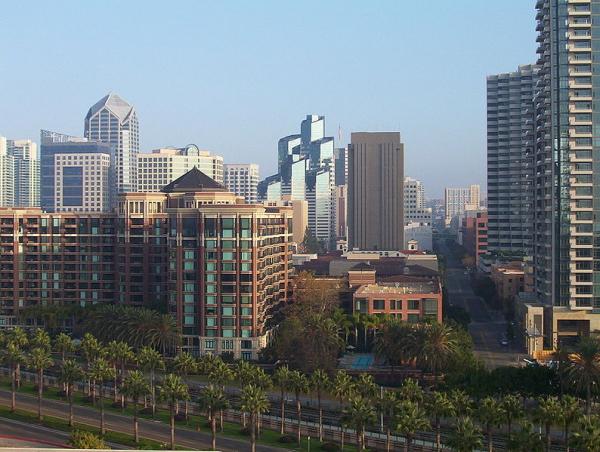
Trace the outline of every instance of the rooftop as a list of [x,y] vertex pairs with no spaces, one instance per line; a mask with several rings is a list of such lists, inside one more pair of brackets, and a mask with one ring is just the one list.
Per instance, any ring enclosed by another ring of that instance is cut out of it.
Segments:
[[216,191],[228,191],[225,187],[208,176],[195,167],[189,171],[161,189],[162,193],[183,193],[209,191],[213,192]]

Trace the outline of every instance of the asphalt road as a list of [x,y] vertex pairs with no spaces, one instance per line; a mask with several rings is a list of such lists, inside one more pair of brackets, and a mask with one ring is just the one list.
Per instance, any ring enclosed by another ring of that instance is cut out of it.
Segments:
[[[176,429],[176,444],[193,449],[210,450],[210,432],[197,432],[185,429]],[[139,427],[140,437],[166,443],[170,441],[170,430],[168,425],[158,421],[139,419]],[[105,419],[107,429],[124,433],[133,434],[133,423],[131,417],[106,412]],[[99,411],[86,407],[74,406],[75,422],[99,427]],[[217,437],[217,448],[222,451],[251,451],[249,442],[234,439]],[[64,419],[68,417],[68,405],[64,402],[44,399],[43,413]],[[28,395],[17,394],[17,408],[37,412],[37,398]],[[10,391],[0,390],[0,403],[8,406],[10,402]],[[268,452],[277,452],[285,449],[261,445],[257,445],[257,451]]]
[[500,345],[500,338],[505,334],[507,325],[502,312],[489,308],[483,299],[474,294],[471,283],[471,278],[462,264],[452,253],[442,238],[438,244],[438,252],[446,256],[446,276],[445,285],[449,304],[461,307],[471,315],[471,323],[468,328],[473,339],[474,351],[484,362],[488,368],[494,368],[502,366],[520,365],[520,360],[523,355],[517,349]]

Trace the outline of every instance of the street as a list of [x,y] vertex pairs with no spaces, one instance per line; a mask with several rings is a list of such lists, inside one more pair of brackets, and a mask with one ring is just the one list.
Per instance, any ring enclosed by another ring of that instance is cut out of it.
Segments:
[[471,282],[471,277],[461,262],[451,251],[442,237],[437,244],[439,254],[443,254],[446,259],[446,275],[445,286],[449,304],[463,308],[469,313],[471,320],[469,331],[473,339],[474,349],[477,356],[483,360],[487,367],[491,369],[502,366],[511,366],[519,365],[519,360],[523,354],[509,346],[500,345],[500,339],[506,331],[507,324],[502,313],[496,310],[490,309],[482,298],[474,294]]

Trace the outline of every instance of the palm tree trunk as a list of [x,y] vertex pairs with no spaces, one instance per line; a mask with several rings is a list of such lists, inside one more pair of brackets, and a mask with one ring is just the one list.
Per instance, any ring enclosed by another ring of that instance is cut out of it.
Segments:
[[591,412],[591,384],[588,382],[586,386],[586,414],[589,416]]
[[570,452],[569,437],[569,429],[568,425],[565,425],[564,432],[564,439],[566,452]]
[[118,375],[116,367],[117,366],[113,366],[114,371],[113,392],[113,402],[116,403],[117,403],[118,399],[117,384],[118,379]]
[[280,404],[281,424],[280,430],[280,434],[283,435],[285,434],[285,405],[284,392],[282,389],[281,393]]
[[17,363],[16,368],[16,384],[18,389],[20,389],[20,385],[21,381],[20,376],[21,375],[20,370],[20,363]]
[[386,452],[390,452],[391,448],[391,431],[389,427],[388,426],[386,433]]
[[318,400],[319,420],[319,441],[322,442],[323,440],[323,414],[321,397],[321,393],[322,392],[318,391]]
[[155,397],[155,386],[154,382],[155,378],[155,372],[153,367],[151,370],[151,382],[150,380],[151,388],[151,393],[152,401],[151,399],[152,409],[152,417],[154,418],[156,408]]
[[491,426],[487,428],[488,446],[488,452],[493,452],[493,436]]
[[344,435],[345,433],[343,425],[341,428],[341,448],[340,450],[344,451]]
[[100,400],[101,418],[101,422],[100,427],[101,431],[101,435],[105,435],[106,432],[105,427],[105,422],[104,403],[104,399],[103,394],[104,396],[103,384],[100,389]]
[[441,448],[441,435],[440,420],[439,416],[436,416],[436,449],[438,452]]
[[220,431],[223,432],[224,428],[224,413],[222,409],[220,411]]
[[545,426],[545,441],[546,451],[549,452],[550,450],[551,443],[550,432],[550,426],[551,425],[547,424]]
[[300,447],[301,443],[301,405],[299,397],[296,397],[297,413],[297,438],[298,444]]
[[251,452],[256,452],[256,415],[255,413],[251,413],[251,429],[250,433],[251,441]]
[[367,351],[368,343],[368,328],[369,327],[365,326],[364,331],[364,349],[365,353]]
[[[124,360],[121,364],[121,368],[120,377],[121,385],[123,384],[125,368],[125,365]],[[121,408],[123,412],[125,405],[125,399],[124,394],[121,394]]]
[[173,403],[170,403],[170,446],[171,450],[175,450],[175,423],[174,418],[175,416]]
[[74,422],[73,407],[73,400],[72,395],[73,391],[72,389],[72,385],[70,385],[69,390],[69,427],[73,427]]
[[407,435],[405,438],[405,443],[404,448],[405,452],[408,452],[412,443],[412,437],[411,435]]
[[135,400],[133,401],[134,405],[134,412],[133,416],[134,430],[134,442],[137,444],[139,442],[138,421],[138,402],[139,401]]
[[11,412],[14,412],[16,408],[16,370],[13,369],[12,373],[11,384]]
[[216,417],[212,415],[212,410],[210,411],[211,415],[211,448],[213,451],[216,450]]
[[38,420],[42,422],[42,406],[43,384],[43,369],[38,370]]

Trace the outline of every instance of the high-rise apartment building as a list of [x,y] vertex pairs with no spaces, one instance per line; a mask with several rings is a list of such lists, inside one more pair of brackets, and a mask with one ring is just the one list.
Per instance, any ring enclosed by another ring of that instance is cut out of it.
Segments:
[[258,199],[259,167],[257,164],[226,164],[223,166],[224,176],[224,184],[228,190],[244,198],[247,203],[256,203]]
[[600,61],[594,57],[600,50],[600,31],[595,24],[600,17],[600,0],[565,1],[559,0],[537,0],[537,14],[539,79],[535,101],[535,135],[533,195],[533,261],[535,290],[540,301],[547,306],[552,306],[552,328],[545,331],[553,346],[572,342],[574,338],[600,329],[600,315],[596,313],[600,305],[600,234],[597,223],[600,216],[599,151],[596,137],[599,133],[593,119],[599,113],[593,76],[600,71]]
[[451,221],[454,217],[462,215],[467,210],[478,210],[480,206],[480,185],[473,184],[466,188],[445,188],[445,219],[446,225],[449,225]]
[[487,76],[487,164],[488,250],[492,253],[525,254],[531,248],[531,185],[534,173],[532,166],[528,160],[531,153],[535,128],[533,99],[538,78],[538,68],[534,65],[522,65],[514,72]]
[[41,209],[47,212],[68,211],[72,212],[99,211],[109,212],[116,206],[116,176],[113,147],[107,143],[89,141],[85,138],[72,136],[45,130],[41,130],[40,159],[40,187]]
[[288,296],[292,264],[292,207],[249,204],[195,168],[158,192],[121,194],[117,210],[111,213],[93,212],[46,213],[39,209],[0,208],[0,318],[7,324],[13,323],[21,308],[41,304],[65,304],[120,303],[137,306],[162,304],[175,319],[183,334],[183,348],[193,354],[233,352],[237,358],[257,359],[258,350],[266,344],[268,318]]
[[116,94],[110,93],[101,99],[90,108],[85,118],[84,133],[85,137],[92,141],[98,141],[109,144],[113,147],[115,158],[116,186],[118,193],[137,191],[137,174],[138,166],[137,159],[139,151],[139,125],[136,111],[133,107]]
[[200,150],[194,143],[182,148],[163,148],[154,150],[150,153],[138,153],[138,192],[158,192],[165,186],[195,167],[211,178],[222,184],[223,180],[223,157],[204,150]]
[[0,137],[0,207],[34,207],[40,205],[40,164],[37,144],[29,140],[8,140],[4,137]]
[[14,160],[12,156],[8,154],[7,141],[5,137],[0,136],[0,207],[12,207],[14,204]]
[[398,132],[360,132],[351,134],[351,143],[348,148],[348,248],[364,250],[401,250],[405,247],[403,241],[404,231],[404,205],[403,192],[404,170],[404,148]]
[[335,175],[334,138],[324,136],[324,116],[309,115],[301,122],[301,133],[285,137],[279,140],[278,147],[278,174],[268,177],[259,183],[258,190],[258,196],[260,200],[275,201],[283,199],[304,200],[308,201],[308,224],[309,228],[316,238],[326,243],[329,247],[333,247],[336,235],[335,226]]
[[404,218],[405,224],[415,223],[419,223],[420,225],[431,226],[432,222],[432,209],[425,206],[425,191],[423,183],[420,181],[407,176],[404,180]]

